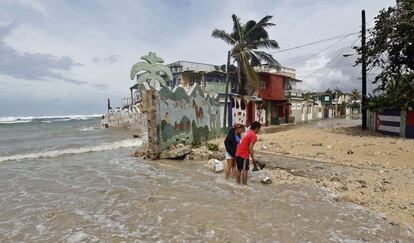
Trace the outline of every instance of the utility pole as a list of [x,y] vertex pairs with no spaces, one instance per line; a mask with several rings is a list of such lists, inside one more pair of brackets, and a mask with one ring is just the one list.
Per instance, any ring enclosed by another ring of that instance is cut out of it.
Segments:
[[227,119],[228,113],[227,115],[228,101],[228,95],[229,91],[228,91],[230,79],[229,81],[229,76],[230,58],[230,51],[228,51],[227,59],[226,72],[226,82],[225,99],[224,113],[223,122],[223,127],[225,128],[229,127],[227,125]]
[[366,58],[366,25],[365,14],[365,10],[362,10],[362,23],[361,42],[361,46],[362,50],[361,54],[362,64],[362,100],[361,104],[362,108],[362,130],[366,130],[367,128],[367,119],[366,88],[366,81],[367,76],[366,63],[367,56]]

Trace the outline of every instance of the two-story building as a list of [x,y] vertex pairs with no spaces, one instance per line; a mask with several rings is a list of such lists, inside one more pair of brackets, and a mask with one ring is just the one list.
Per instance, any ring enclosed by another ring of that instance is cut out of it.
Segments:
[[[295,74],[295,70],[293,69],[283,67],[279,70],[277,70],[264,66],[256,69],[259,75],[260,79],[260,86],[258,92],[258,96],[263,99],[264,106],[266,110],[266,124],[277,124],[295,122],[291,117],[291,100],[293,92],[291,91],[296,91],[297,83],[302,81],[296,79]],[[296,101],[295,104],[296,107]]]
[[226,74],[223,70],[221,70],[219,65],[215,65],[195,62],[185,61],[178,61],[167,65],[170,69],[173,75],[173,80],[169,81],[167,85],[173,88],[177,86],[188,87],[192,87],[196,83],[201,86],[204,87],[211,83],[212,84],[223,83],[225,82]]

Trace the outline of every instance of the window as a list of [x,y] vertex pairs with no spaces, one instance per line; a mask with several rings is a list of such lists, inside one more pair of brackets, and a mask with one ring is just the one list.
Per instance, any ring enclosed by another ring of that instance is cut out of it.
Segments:
[[266,90],[267,88],[267,81],[266,80],[262,80],[261,82],[261,86],[259,87],[263,90]]

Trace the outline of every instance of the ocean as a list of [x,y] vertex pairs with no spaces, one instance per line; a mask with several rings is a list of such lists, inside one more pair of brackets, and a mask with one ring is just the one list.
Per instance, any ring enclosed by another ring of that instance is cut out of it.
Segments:
[[120,129],[100,129],[100,115],[88,116],[16,117],[0,118],[0,242],[126,242],[141,241],[145,242],[164,241],[264,242],[272,241],[289,242],[296,241],[333,242],[370,241],[374,242],[399,240],[413,241],[412,231],[404,227],[392,225],[381,216],[353,204],[337,202],[329,191],[302,185],[265,186],[251,182],[248,188],[242,188],[229,181],[225,181],[222,174],[211,173],[205,167],[203,161],[147,161],[130,156],[144,141],[132,137],[133,132]]

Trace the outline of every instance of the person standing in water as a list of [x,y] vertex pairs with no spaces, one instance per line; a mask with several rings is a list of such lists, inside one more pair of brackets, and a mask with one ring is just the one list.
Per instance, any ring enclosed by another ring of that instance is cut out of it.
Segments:
[[242,176],[243,185],[247,185],[248,172],[249,168],[249,158],[251,158],[253,165],[257,162],[254,155],[254,151],[253,147],[257,140],[257,135],[261,128],[261,124],[255,120],[251,125],[249,130],[242,138],[238,147],[236,151],[236,163],[237,167],[236,176],[236,181],[239,185]]
[[226,159],[227,163],[225,173],[225,179],[227,180],[230,174],[231,173],[234,177],[235,173],[235,159],[237,147],[239,143],[241,138],[241,134],[243,133],[243,126],[240,124],[235,124],[235,126],[229,130],[229,131],[225,139],[224,143],[226,151]]

